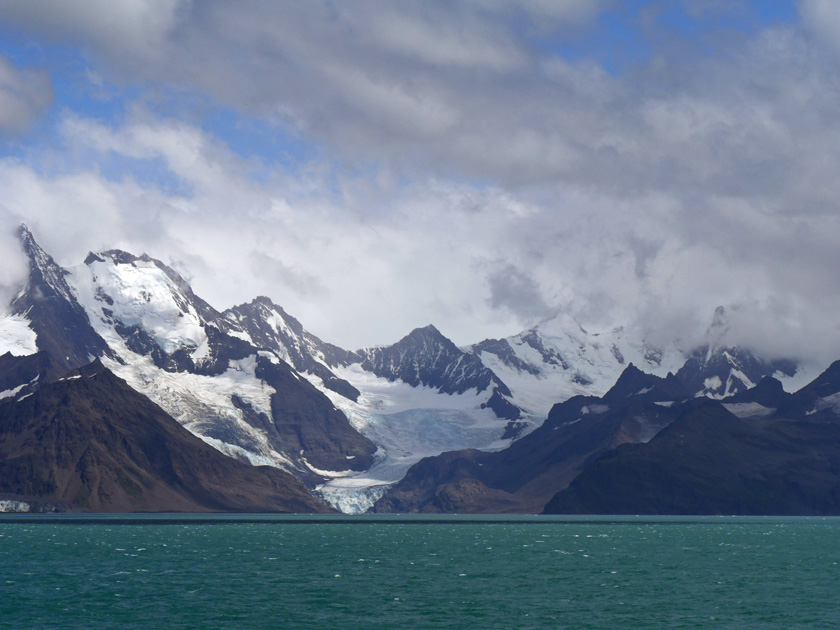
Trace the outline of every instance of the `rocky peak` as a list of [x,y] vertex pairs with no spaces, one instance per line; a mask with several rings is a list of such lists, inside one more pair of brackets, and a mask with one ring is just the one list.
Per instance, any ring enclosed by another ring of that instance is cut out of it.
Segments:
[[[30,275],[25,292],[31,291],[36,294],[29,298],[37,298],[42,297],[46,299],[57,297],[75,303],[75,298],[65,279],[69,273],[57,264],[52,257],[39,246],[32,233],[24,223],[18,229],[18,236],[23,250],[29,260]],[[13,314],[21,311],[15,307],[15,303],[27,298],[25,294],[17,297],[13,303]]]
[[59,266],[38,244],[32,233],[25,225],[21,225],[18,234],[22,248],[29,260],[29,277],[23,289],[10,304],[10,313],[25,317],[36,334],[38,348],[50,354],[63,368],[70,369],[89,363],[91,357],[111,355],[107,345],[91,326],[88,316],[67,281],[70,272]]
[[502,395],[510,396],[510,391],[492,370],[488,369],[475,354],[462,351],[432,325],[416,329],[392,346],[366,349],[358,352],[364,357],[362,368],[388,380],[401,380],[415,387],[422,385],[438,389],[443,393],[460,394],[472,388],[480,392],[492,386]]
[[256,347],[272,351],[293,365],[298,371],[312,374],[321,379],[325,387],[355,402],[361,393],[347,381],[336,376],[332,369],[360,361],[359,357],[355,354],[321,340],[304,329],[301,323],[267,297],[260,296],[249,302],[225,311],[219,321],[221,327],[232,334],[248,339]]

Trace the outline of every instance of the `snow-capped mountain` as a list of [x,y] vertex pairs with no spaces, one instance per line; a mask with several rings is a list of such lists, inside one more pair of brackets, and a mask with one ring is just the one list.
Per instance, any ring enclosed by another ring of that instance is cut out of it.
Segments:
[[473,389],[479,394],[489,391],[491,395],[484,404],[495,412],[498,417],[516,421],[520,416],[520,410],[510,403],[511,392],[505,383],[475,355],[461,350],[433,326],[429,326],[415,330],[392,346],[365,349],[358,352],[363,358],[361,365],[363,369],[390,381],[399,380],[414,387],[424,386],[438,390],[441,394],[462,394]]
[[111,355],[109,347],[91,326],[86,313],[68,283],[68,272],[55,263],[53,259],[37,245],[32,234],[25,226],[21,226],[18,233],[22,247],[29,260],[29,276],[27,282],[9,305],[9,314],[0,326],[5,332],[0,335],[7,339],[4,348],[15,354],[30,354],[38,349],[48,352],[54,360],[67,369],[78,367],[89,362],[94,356]]
[[674,419],[671,406],[691,397],[674,375],[662,378],[645,373],[629,364],[614,385],[603,397],[576,396],[554,406],[545,423],[504,450],[489,453],[466,449],[424,459],[410,469],[400,482],[391,487],[375,505],[375,511],[457,512],[540,512],[548,500],[600,455],[622,444],[647,442]]
[[421,458],[458,448],[498,449],[508,445],[515,434],[534,425],[518,422],[519,410],[508,401],[510,393],[505,384],[473,355],[462,351],[432,326],[416,329],[394,345],[349,351],[323,341],[308,331],[294,318],[268,298],[260,297],[251,302],[225,311],[218,323],[227,333],[259,348],[272,352],[294,366],[298,373],[329,397],[335,406],[345,414],[353,427],[378,446],[374,465],[367,471],[321,471],[332,480],[319,487],[321,494],[344,510],[363,511],[391,484],[399,480],[408,468]]
[[509,445],[516,435],[532,428],[535,423],[519,420],[519,409],[509,402],[510,391],[497,375],[482,364],[473,354],[464,352],[431,325],[413,331],[392,346],[364,349],[355,352],[356,361],[345,366],[335,366],[335,373],[362,392],[355,401],[326,392],[356,428],[380,447],[378,460],[370,470],[334,479],[321,487],[321,493],[341,509],[347,511],[365,511],[392,484],[400,480],[408,469],[422,458],[461,448],[497,450]]
[[[335,503],[355,504],[380,486],[396,482],[411,464],[423,457],[454,448],[501,448],[511,442],[501,438],[518,412],[505,398],[509,393],[505,385],[472,355],[464,353],[437,331],[416,331],[394,346],[350,352],[319,340],[284,310],[264,297],[221,313],[197,296],[178,273],[155,259],[118,250],[90,253],[81,265],[63,270],[38,246],[28,229],[21,229],[21,241],[30,260],[31,278],[0,323],[0,351],[26,356],[41,350],[62,358],[62,368],[76,368],[96,358],[205,442],[238,459],[285,468],[313,487],[332,480],[339,484],[322,489]],[[4,394],[25,393],[27,383],[13,383],[4,389]],[[409,365],[417,366],[418,381],[410,379]],[[423,343],[412,343],[426,334]],[[65,339],[64,330],[75,331]]]

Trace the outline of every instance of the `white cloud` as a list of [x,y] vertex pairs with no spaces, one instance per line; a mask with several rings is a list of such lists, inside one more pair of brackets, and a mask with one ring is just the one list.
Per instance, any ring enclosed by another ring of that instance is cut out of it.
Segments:
[[832,0],[798,0],[799,8],[802,15],[809,27],[815,31],[825,42],[834,47],[840,49],[840,5]]
[[54,95],[51,78],[46,71],[30,69],[20,69],[11,64],[5,57],[0,57],[0,132],[20,132],[25,130],[53,103]]
[[119,51],[120,54],[147,58],[159,53],[161,45],[176,27],[182,18],[187,18],[192,4],[192,0],[122,0],[115,2],[108,0],[77,0],[70,2],[59,0],[41,0],[34,2],[27,0],[0,0],[0,11],[7,23],[16,22],[63,39],[80,42],[106,55]]

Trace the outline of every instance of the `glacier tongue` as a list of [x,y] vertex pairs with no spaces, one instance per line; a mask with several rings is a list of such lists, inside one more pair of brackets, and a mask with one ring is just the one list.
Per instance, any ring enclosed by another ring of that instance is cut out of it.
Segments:
[[320,495],[338,509],[351,512],[364,512],[383,494],[387,487],[401,479],[410,467],[424,457],[435,456],[447,451],[474,448],[481,450],[497,450],[508,446],[512,440],[501,438],[509,422],[482,405],[488,393],[469,390],[462,394],[443,394],[431,387],[413,387],[401,381],[390,381],[365,371],[358,363],[335,370],[338,376],[350,382],[363,393],[355,403],[333,392],[325,392],[339,409],[344,412],[353,426],[378,446],[375,463],[368,470],[333,479],[318,488]]

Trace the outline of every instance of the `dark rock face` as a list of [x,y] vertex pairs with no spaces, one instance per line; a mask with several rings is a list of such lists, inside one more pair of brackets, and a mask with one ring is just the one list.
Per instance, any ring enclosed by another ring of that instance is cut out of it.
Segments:
[[436,457],[425,458],[412,467],[397,485],[375,504],[373,511],[381,513],[402,513],[406,512],[437,513],[453,512],[464,513],[499,513],[519,511],[521,501],[505,490],[488,487],[482,480],[486,472],[485,467],[493,464],[487,460],[487,453],[470,449],[463,451],[444,453]]
[[333,471],[351,470],[360,471],[371,467],[376,447],[372,442],[353,429],[344,414],[333,406],[324,395],[308,382],[299,378],[285,363],[275,363],[263,357],[259,357],[255,374],[276,390],[271,399],[272,418],[269,435],[276,446],[289,454],[303,472],[302,478],[313,484],[324,480],[316,474],[305,474],[308,469],[303,459],[318,470]]
[[355,387],[345,380],[339,378],[331,371],[331,367],[344,366],[361,361],[360,356],[323,341],[305,330],[298,320],[287,314],[283,308],[274,304],[270,299],[261,296],[249,303],[237,306],[224,312],[219,323],[224,330],[246,333],[257,347],[277,352],[281,356],[288,356],[290,362],[298,372],[310,373],[321,379],[327,388],[355,402],[361,394]]
[[362,368],[388,380],[400,380],[414,387],[425,386],[435,388],[446,394],[461,394],[470,389],[484,391],[493,385],[499,388],[502,395],[510,396],[510,392],[492,371],[486,368],[475,355],[463,352],[432,326],[416,329],[392,346],[366,349],[358,352],[364,357]]
[[544,425],[499,452],[457,451],[422,460],[408,471],[404,479],[388,490],[372,509],[377,512],[439,512],[443,511],[512,512],[539,512],[557,491],[565,487],[594,459],[621,444],[647,441],[674,419],[676,413],[667,405],[685,398],[685,390],[673,378],[663,379],[642,373],[630,365],[615,387],[602,398],[578,396],[554,406]]
[[767,407],[778,408],[785,406],[793,395],[785,392],[781,382],[772,377],[765,377],[753,388],[734,395],[726,399],[726,401],[732,403],[755,402]]
[[107,512],[136,511],[231,511],[324,512],[330,509],[311,497],[304,487],[288,473],[269,467],[254,467],[226,457],[182,428],[175,420],[96,362],[43,387],[21,400],[0,402],[0,496],[40,504],[64,505],[73,509]]
[[690,398],[691,394],[680,379],[670,373],[664,378],[657,377],[643,372],[637,368],[631,363],[623,372],[612,388],[604,396],[604,401],[608,403],[619,402],[625,399],[643,400],[652,402],[659,401],[680,401]]
[[515,431],[518,425],[515,421],[519,419],[521,414],[521,410],[508,400],[505,396],[500,393],[500,388],[495,386],[493,393],[488,401],[481,406],[486,407],[494,411],[496,417],[507,419],[511,421],[508,426],[505,437],[508,431]]
[[840,423],[802,419],[773,421],[737,418],[717,403],[706,401],[689,409],[647,444],[630,444],[617,448],[597,461],[547,504],[546,513],[807,515],[840,514]]
[[31,233],[25,226],[21,226],[18,233],[23,249],[29,260],[29,278],[23,290],[10,304],[11,314],[25,315],[37,336],[38,349],[49,353],[56,363],[66,369],[72,369],[88,363],[92,357],[111,356],[111,352],[104,340],[95,332],[84,309],[78,302],[65,279],[67,272],[39,247]]
[[55,381],[65,373],[66,369],[59,364],[46,352],[41,351],[32,355],[24,356],[14,356],[9,353],[0,356],[0,392],[17,390],[16,397],[20,397],[47,383]]

